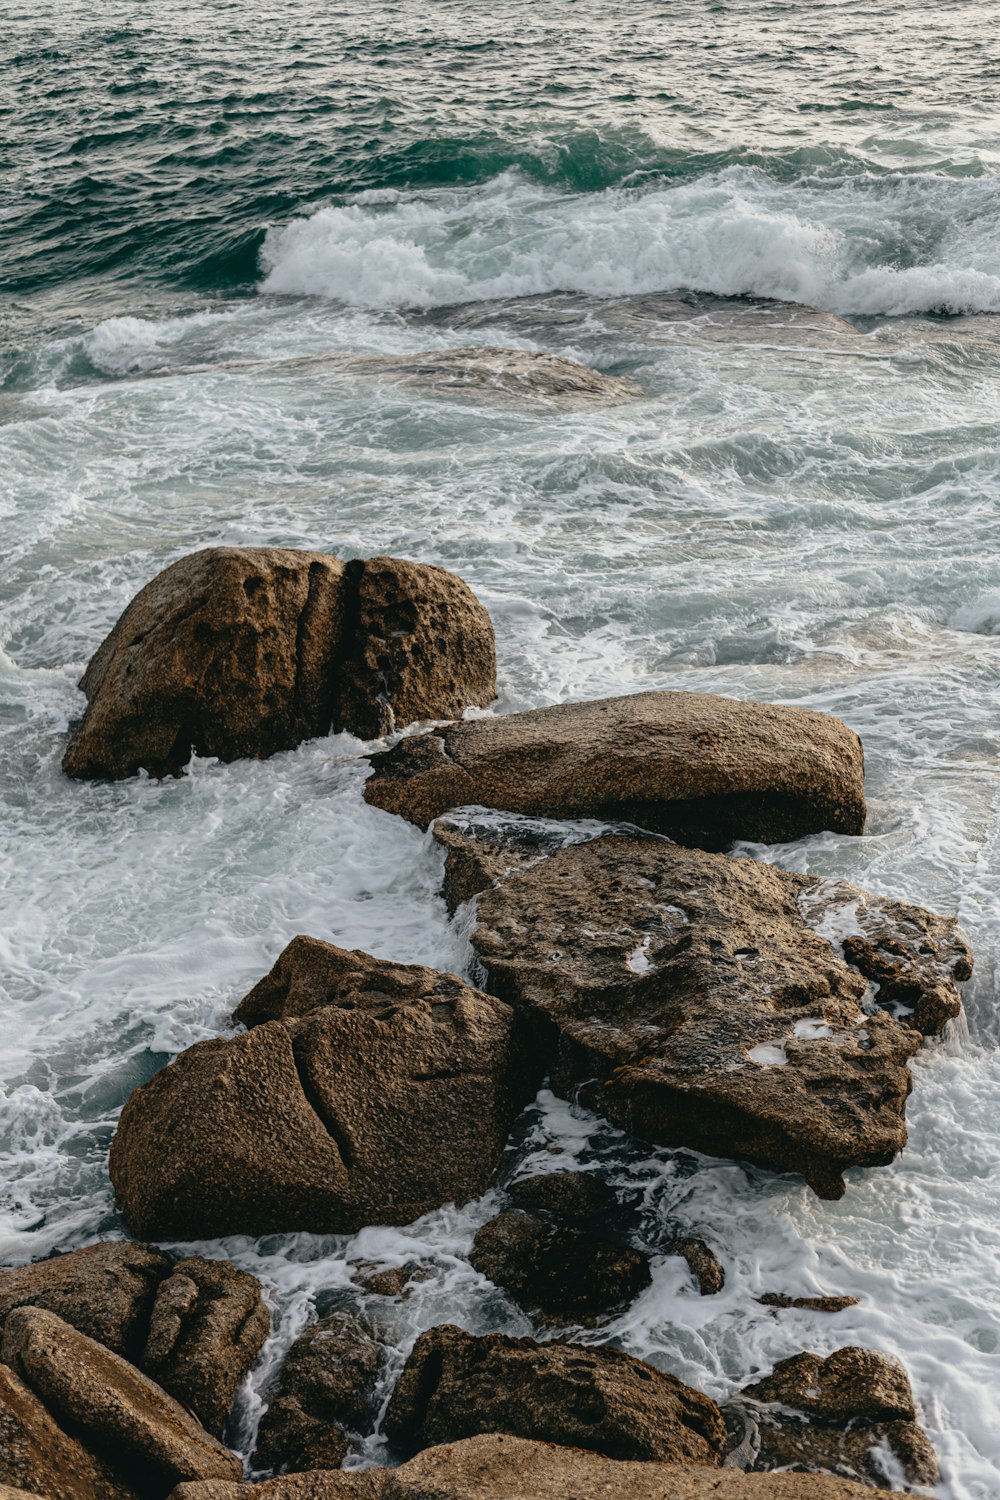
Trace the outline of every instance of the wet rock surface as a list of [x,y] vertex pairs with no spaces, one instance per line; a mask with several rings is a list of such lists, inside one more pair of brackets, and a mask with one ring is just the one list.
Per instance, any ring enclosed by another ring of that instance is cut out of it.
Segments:
[[860,1298],[845,1295],[815,1296],[801,1296],[795,1297],[785,1294],[771,1292],[763,1294],[756,1299],[759,1304],[777,1309],[801,1309],[832,1313],[842,1311],[859,1304]]
[[[530,858],[521,845],[512,873],[479,894],[472,943],[492,991],[519,1009],[554,1055],[553,1084],[563,1094],[580,1087],[584,1101],[641,1138],[800,1173],[823,1198],[841,1196],[847,1167],[887,1165],[906,1142],[904,1107],[912,1083],[907,1063],[922,1041],[911,1019],[897,1020],[880,1008],[866,978],[814,929],[833,908],[840,923],[845,888],[748,860],[686,849],[652,837],[610,835]],[[969,953],[954,923],[908,907],[910,926],[899,935],[914,989],[914,1018],[926,988],[939,1024],[961,1007],[956,981],[969,972]],[[447,835],[450,858],[462,840],[475,847],[474,830],[451,823]],[[854,909],[886,915],[892,905],[855,891]]]
[[346,563],[324,553],[285,549],[220,547],[185,556],[151,581],[133,600],[91,660],[80,684],[89,704],[69,743],[62,766],[70,777],[122,779],[143,769],[155,776],[178,774],[194,753],[223,759],[263,758],[336,728],[373,738],[416,719],[453,717],[470,704],[485,706],[495,697],[495,653],[490,618],[463,581],[442,569],[384,557]]
[[240,1036],[197,1043],[133,1094],[122,1111],[108,1166],[125,1219],[134,1232],[182,1238],[304,1230],[319,1233],[353,1232],[370,1223],[407,1223],[447,1201],[465,1202],[483,1191],[501,1156],[514,1115],[536,1085],[524,1055],[519,1027],[509,1006],[451,977],[416,969],[416,998],[389,1002],[376,984],[368,1001],[362,993],[286,1020],[269,1021]]
[[86,1335],[129,1360],[137,1359],[143,1348],[158,1287],[173,1266],[169,1255],[151,1246],[125,1241],[110,1241],[0,1273],[0,1326],[16,1306],[35,1306],[53,1312]]
[[374,773],[364,787],[367,801],[425,827],[449,809],[475,805],[549,818],[589,818],[626,821],[696,847],[719,850],[738,839],[777,843],[825,829],[859,835],[864,827],[863,753],[858,737],[839,720],[807,710],[692,693],[663,692],[571,704],[449,725],[420,738],[408,738],[374,761]]
[[362,1432],[370,1428],[374,1414],[374,1395],[380,1360],[379,1347],[366,1326],[350,1314],[338,1312],[314,1325],[296,1340],[286,1356],[275,1392],[262,1419],[253,1460],[253,1468],[303,1470],[340,1468],[350,1448],[349,1431]]
[[682,1236],[673,1240],[667,1247],[668,1252],[686,1260],[702,1296],[715,1295],[723,1289],[725,1282],[725,1270],[714,1252],[701,1237]]
[[726,1439],[724,1422],[716,1403],[670,1376],[612,1348],[593,1349],[564,1343],[543,1344],[497,1334],[478,1337],[446,1324],[420,1336],[404,1368],[385,1414],[385,1432],[402,1453],[483,1433],[503,1433],[586,1449],[620,1459],[654,1459],[718,1465]]
[[470,1256],[472,1266],[502,1289],[532,1317],[545,1322],[591,1324],[629,1305],[651,1282],[647,1256],[630,1247],[613,1243],[579,1227],[557,1224],[541,1216],[514,1209],[498,1216],[477,1231]]
[[509,1194],[516,1208],[532,1213],[550,1213],[570,1223],[587,1223],[612,1211],[616,1201],[614,1192],[597,1176],[584,1172],[565,1171],[539,1174],[520,1179],[510,1186]]
[[843,1474],[883,1489],[890,1487],[893,1473],[901,1470],[908,1484],[934,1484],[939,1474],[933,1449],[919,1423],[908,1376],[900,1364],[872,1350],[848,1346],[825,1358],[807,1352],[779,1362],[769,1377],[745,1387],[726,1412],[730,1426],[744,1423],[743,1445],[748,1467],[760,1471],[786,1469]]

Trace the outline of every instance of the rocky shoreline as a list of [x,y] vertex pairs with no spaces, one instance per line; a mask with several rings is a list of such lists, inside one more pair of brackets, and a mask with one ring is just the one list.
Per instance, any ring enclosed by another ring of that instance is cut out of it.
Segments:
[[[641,1140],[800,1175],[821,1198],[840,1197],[846,1170],[888,1165],[905,1145],[911,1057],[958,1016],[972,958],[954,919],[730,853],[735,842],[774,843],[825,830],[860,836],[865,818],[862,744],[841,721],[806,710],[684,693],[651,693],[491,718],[459,719],[496,698],[496,656],[489,616],[464,583],[443,570],[387,557],[346,563],[322,553],[220,547],[180,560],[144,588],[94,655],[81,684],[89,703],[69,742],[63,767],[78,779],[181,774],[192,754],[263,757],[337,729],[371,742],[408,728],[391,749],[374,743],[366,800],[431,831],[445,853],[443,893],[475,956],[470,977],[389,962],[300,935],[236,1007],[233,1033],[191,1046],[126,1101],[110,1151],[109,1172],[131,1241],[111,1241],[0,1274],[0,1498],[18,1491],[58,1500],[233,1500],[246,1486],[242,1461],[224,1444],[235,1394],[266,1343],[271,1324],[260,1283],[222,1258],[172,1257],[151,1243],[290,1233],[352,1233],[479,1197],[497,1178],[513,1127],[544,1081]],[[608,1343],[576,1342],[573,1331],[598,1330],[649,1286],[650,1262],[617,1198],[588,1174],[547,1173],[512,1184],[505,1207],[475,1235],[470,1264],[531,1320],[537,1339],[437,1326],[419,1336],[383,1410],[376,1395],[385,1369],[382,1330],[342,1310],[312,1324],[291,1347],[270,1389],[250,1466],[262,1498],[552,1496],[588,1493],[743,1500],[847,1500],[870,1487],[910,1494],[936,1482],[937,1466],[902,1366],[874,1350],[802,1351],[749,1380],[723,1404]],[[709,1298],[725,1285],[725,1254],[689,1234],[670,1245]],[[358,1443],[381,1430],[400,1467],[357,1470]],[[762,1302],[837,1312],[852,1300],[771,1293]],[[402,1298],[416,1266],[377,1289]]]

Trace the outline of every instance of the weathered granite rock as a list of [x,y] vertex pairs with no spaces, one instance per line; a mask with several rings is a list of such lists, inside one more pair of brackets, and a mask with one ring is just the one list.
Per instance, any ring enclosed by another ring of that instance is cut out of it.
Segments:
[[807,1352],[779,1362],[769,1377],[745,1387],[731,1404],[730,1423],[737,1414],[752,1435],[750,1467],[758,1471],[789,1469],[840,1474],[888,1489],[894,1469],[901,1469],[909,1484],[932,1485],[939,1475],[934,1450],[918,1422],[910,1382],[901,1364],[873,1351],[849,1345],[825,1359]]
[[860,1298],[843,1295],[793,1297],[787,1294],[775,1293],[765,1293],[756,1299],[759,1304],[777,1309],[801,1309],[832,1313],[839,1312],[859,1304]]
[[173,1491],[168,1500],[380,1500],[387,1472],[384,1468],[362,1471],[322,1470],[287,1474],[251,1486],[222,1481],[211,1481],[182,1484]]
[[425,1263],[410,1261],[401,1266],[392,1267],[366,1261],[351,1263],[350,1268],[353,1282],[364,1290],[375,1295],[390,1297],[400,1296],[405,1298],[411,1294],[408,1289],[431,1278],[433,1274],[433,1268]]
[[519,1028],[509,1007],[452,977],[419,968],[411,1000],[388,1000],[376,984],[366,1002],[364,988],[309,1013],[260,1025],[242,1036],[198,1043],[133,1093],[122,1113],[109,1158],[111,1176],[125,1219],[134,1232],[178,1238],[281,1232],[354,1232],[369,1223],[405,1223],[450,1200],[465,1201],[485,1190],[534,1073],[525,1061]]
[[223,1261],[194,1256],[179,1261],[159,1287],[152,1310],[148,1334],[141,1360],[142,1368],[181,1404],[193,1411],[209,1431],[220,1437],[233,1405],[237,1388],[258,1355],[270,1331],[270,1319],[257,1278]]
[[111,1469],[59,1425],[36,1395],[5,1365],[0,1364],[0,1480],[6,1485],[31,1489],[46,1500],[135,1500],[134,1492],[115,1477]]
[[9,1313],[4,1329],[0,1357],[45,1406],[60,1426],[78,1435],[92,1453],[128,1478],[130,1485],[143,1495],[162,1496],[183,1480],[242,1477],[241,1461],[212,1437],[183,1408],[152,1381],[119,1356],[77,1331],[54,1314],[40,1308],[21,1307]]
[[385,1433],[404,1453],[482,1433],[501,1433],[592,1450],[619,1459],[653,1459],[718,1465],[726,1438],[724,1422],[716,1403],[670,1376],[613,1348],[592,1349],[570,1344],[548,1344],[496,1334],[477,1337],[447,1324],[420,1335],[410,1355],[386,1411]]
[[[840,1197],[846,1167],[886,1165],[906,1143],[904,1105],[912,1083],[907,1062],[922,1040],[916,1026],[898,1021],[870,1001],[868,982],[815,929],[833,908],[840,924],[844,887],[748,860],[690,850],[653,838],[611,835],[530,861],[521,847],[519,869],[479,894],[473,943],[492,991],[521,1011],[556,1055],[552,1082],[563,1093],[580,1086],[586,1102],[641,1138],[800,1173],[822,1197]],[[901,935],[914,985],[932,990],[939,1022],[961,1006],[955,980],[968,973],[970,956],[954,924],[910,908],[912,928]],[[857,919],[891,905],[855,891]],[[920,954],[919,931],[947,934],[930,959]],[[452,852],[468,837],[452,823],[447,834]]]
[[591,1324],[631,1303],[652,1281],[646,1256],[631,1247],[613,1243],[579,1227],[559,1225],[546,1218],[515,1209],[501,1214],[477,1231],[469,1258],[473,1267],[501,1288],[532,1317],[544,1322]]
[[180,559],[142,588],[94,655],[80,683],[89,705],[67,748],[62,768],[75,778],[124,778],[144,769],[156,776],[178,774],[194,752],[221,758],[265,757],[337,728],[372,737],[416,719],[454,717],[470,704],[485,706],[495,697],[495,655],[490,617],[463,582],[444,570],[386,558],[345,563],[321,553],[282,548],[211,548]]
[[308,1329],[290,1348],[282,1367],[278,1387],[262,1419],[252,1466],[258,1469],[314,1470],[339,1468],[350,1449],[348,1430],[363,1432],[371,1426],[376,1381],[380,1362],[379,1347],[366,1327],[349,1313],[337,1312]]
[[700,1294],[704,1296],[717,1294],[723,1289],[725,1282],[725,1271],[719,1259],[702,1238],[689,1236],[676,1237],[667,1248],[669,1252],[683,1258],[687,1263],[698,1285]]
[[571,1223],[584,1223],[607,1215],[614,1207],[616,1197],[609,1187],[593,1174],[573,1170],[539,1174],[519,1180],[510,1185],[509,1194],[516,1207],[530,1213],[547,1212]]
[[81,1332],[133,1362],[138,1360],[145,1340],[154,1299],[161,1279],[170,1272],[171,1258],[152,1246],[126,1241],[115,1241],[98,1244],[0,1274],[0,1327],[14,1308],[28,1305],[44,1308],[58,1315]]
[[663,692],[565,705],[451,725],[423,737],[406,739],[376,761],[364,793],[367,801],[425,827],[450,808],[476,805],[543,817],[624,820],[690,845],[718,850],[738,839],[779,842],[824,829],[859,835],[864,826],[863,757],[860,739],[837,719],[808,710],[681,692]]

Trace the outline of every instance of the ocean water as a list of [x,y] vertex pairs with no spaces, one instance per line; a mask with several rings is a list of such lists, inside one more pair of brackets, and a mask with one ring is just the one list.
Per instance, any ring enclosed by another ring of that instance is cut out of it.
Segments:
[[[966,1025],[916,1059],[908,1148],[890,1169],[852,1175],[843,1201],[822,1204],[797,1179],[640,1145],[544,1092],[522,1122],[504,1173],[579,1162],[629,1191],[637,1239],[655,1255],[653,1286],[603,1336],[722,1398],[790,1353],[861,1342],[904,1359],[942,1464],[938,1500],[1000,1500],[1000,1034],[996,998],[1000,937],[1000,51],[992,8],[959,0],[737,0],[614,7],[591,0],[249,6],[191,0],[140,10],[122,0],[41,8],[0,0],[0,891],[2,1263],[15,1264],[121,1232],[104,1167],[117,1113],[131,1089],[183,1047],[227,1028],[230,1009],[299,931],[395,959],[463,969],[470,953],[439,899],[440,852],[416,830],[362,803],[363,745],[337,736],[262,763],[197,761],[182,781],[75,785],[58,768],[82,667],[131,595],[163,566],[191,549],[216,543],[317,547],[345,556],[388,552],[446,565],[464,576],[491,610],[499,639],[500,712],[647,688],[686,688],[809,705],[841,716],[865,739],[870,816],[864,838],[816,837],[753,854],[958,914],[976,950]],[[528,1322],[468,1266],[470,1239],[502,1200],[494,1193],[401,1229],[207,1243],[264,1279],[276,1330],[239,1401],[234,1436],[245,1452],[283,1350],[318,1309],[365,1305],[390,1347],[387,1385],[418,1331],[442,1320],[526,1333]],[[451,395],[343,373],[321,356],[453,348],[473,343],[552,351],[639,382],[641,400],[595,410]],[[405,1302],[358,1298],[347,1264],[354,1259],[427,1262],[433,1272]],[[708,1237],[728,1267],[725,1292],[703,1300],[664,1246],[679,1228]],[[861,1305],[837,1316],[761,1308],[766,1290],[857,1294]]]

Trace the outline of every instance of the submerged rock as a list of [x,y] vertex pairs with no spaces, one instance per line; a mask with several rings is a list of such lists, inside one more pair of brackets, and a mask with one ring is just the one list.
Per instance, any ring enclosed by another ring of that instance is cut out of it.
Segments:
[[608,1241],[584,1229],[555,1224],[551,1220],[517,1209],[503,1213],[483,1226],[475,1236],[469,1260],[475,1269],[506,1291],[515,1302],[536,1319],[566,1323],[590,1324],[630,1304],[652,1281],[647,1257],[633,1248]]
[[724,1268],[718,1258],[705,1241],[697,1237],[684,1236],[676,1239],[667,1247],[669,1252],[682,1258],[686,1261],[697,1283],[701,1296],[718,1294],[723,1289],[725,1282]]
[[371,959],[341,951],[333,966],[355,971],[357,980],[312,1011],[290,991],[286,1019],[270,1020],[235,1038],[199,1042],[133,1093],[122,1112],[108,1164],[121,1210],[133,1232],[180,1238],[303,1231],[322,1233],[354,1232],[370,1223],[405,1223],[448,1201],[464,1202],[482,1193],[500,1158],[515,1114],[533,1090],[537,1069],[526,1061],[516,1017],[506,1004],[469,987],[456,977],[413,967],[408,984],[400,982],[399,965],[386,965],[385,983],[378,982]]
[[899,1363],[871,1350],[848,1346],[825,1358],[807,1352],[781,1361],[767,1378],[746,1387],[731,1405],[754,1432],[755,1455],[751,1467],[758,1471],[789,1468],[811,1472],[834,1472],[888,1489],[895,1470],[901,1470],[908,1484],[935,1484],[939,1474],[933,1448],[918,1422],[908,1375]]
[[379,1347],[365,1326],[349,1313],[337,1312],[308,1329],[290,1348],[281,1370],[277,1389],[263,1416],[252,1462],[254,1468],[304,1470],[339,1468],[350,1449],[348,1430],[366,1432],[374,1415],[373,1404],[380,1359]]
[[556,1343],[546,1344],[494,1334],[478,1337],[444,1324],[421,1335],[410,1354],[385,1414],[385,1431],[390,1440],[404,1453],[482,1433],[502,1433],[590,1450],[618,1459],[655,1459],[710,1465],[719,1464],[726,1437],[725,1426],[717,1404],[673,1377],[615,1349]]
[[0,1274],[0,1327],[15,1307],[34,1306],[53,1312],[82,1333],[135,1363],[142,1353],[157,1288],[173,1266],[169,1255],[151,1246],[124,1240],[98,1244]]
[[761,1305],[777,1309],[800,1309],[831,1313],[840,1312],[859,1304],[860,1298],[845,1295],[815,1296],[802,1296],[796,1297],[779,1293],[764,1293],[755,1300]]
[[495,696],[495,652],[490,618],[465,583],[443,569],[386,558],[346,563],[322,553],[284,549],[219,547],[180,558],[138,593],[93,657],[80,683],[89,705],[64,754],[63,769],[72,777],[121,779],[143,769],[156,776],[178,774],[194,752],[230,761],[242,757],[262,758],[337,728],[373,738],[418,719],[454,717],[471,704],[485,707]]
[[[847,1167],[886,1165],[906,1143],[904,1105],[912,1083],[907,1063],[922,1041],[919,1030],[881,1011],[867,981],[814,928],[845,887],[825,883],[760,863],[687,849],[657,839],[610,834],[525,863],[479,895],[472,942],[492,991],[520,1010],[554,1056],[553,1085],[564,1094],[579,1087],[586,1102],[641,1138],[800,1173],[822,1197],[840,1197]],[[953,923],[907,907],[909,926],[896,932],[915,984],[933,989],[936,1024],[961,1007],[955,980],[969,972],[969,952]],[[855,891],[855,911],[885,915],[893,905]],[[463,838],[452,824],[445,833],[452,855]]]
[[473,390],[498,397],[519,398],[536,404],[539,400],[566,405],[615,404],[642,396],[642,390],[634,381],[601,373],[574,360],[547,352],[484,345],[395,355],[346,355],[324,359],[324,364],[354,373],[391,377],[444,393],[464,393]]
[[739,839],[778,843],[825,829],[859,835],[864,827],[863,755],[859,738],[839,720],[809,710],[681,692],[653,693],[554,707],[449,725],[422,737],[405,739],[376,760],[364,792],[367,801],[425,827],[449,809],[476,805],[541,817],[624,820],[689,845],[719,850]]

